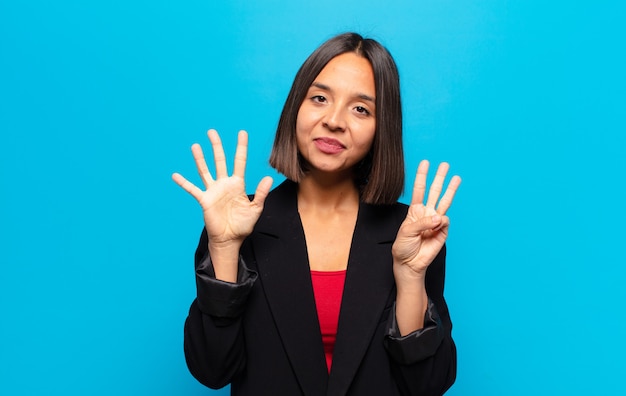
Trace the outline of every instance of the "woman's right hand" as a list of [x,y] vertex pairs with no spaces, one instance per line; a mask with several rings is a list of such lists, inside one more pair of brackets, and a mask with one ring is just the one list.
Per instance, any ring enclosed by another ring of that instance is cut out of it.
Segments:
[[243,241],[252,231],[262,211],[265,199],[270,191],[273,181],[268,175],[259,182],[252,202],[246,194],[244,177],[247,158],[248,134],[244,131],[239,132],[234,164],[234,170],[232,176],[228,175],[225,155],[218,132],[212,129],[207,133],[213,149],[215,165],[215,179],[211,174],[208,168],[201,148],[199,144],[192,145],[192,151],[198,172],[205,186],[205,191],[199,188],[178,173],[171,175],[174,181],[197,200],[202,209],[206,228],[209,240],[209,250],[217,278],[226,281],[235,282],[237,277],[237,269],[239,250]]

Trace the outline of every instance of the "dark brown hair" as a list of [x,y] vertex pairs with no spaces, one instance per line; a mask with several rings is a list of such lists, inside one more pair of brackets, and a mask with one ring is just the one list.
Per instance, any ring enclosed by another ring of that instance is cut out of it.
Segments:
[[366,203],[379,204],[391,204],[396,202],[402,192],[404,185],[404,163],[402,141],[402,117],[399,76],[395,62],[390,54],[383,46],[373,39],[366,39],[355,33],[345,33],[334,37],[322,44],[305,61],[297,73],[287,98],[279,121],[269,162],[271,166],[291,180],[299,182],[307,170],[298,152],[296,137],[296,121],[299,109],[311,84],[330,60],[341,54],[352,52],[367,59],[371,64],[374,75],[376,95],[376,131],[371,150],[355,169],[355,181],[360,190],[361,200]]

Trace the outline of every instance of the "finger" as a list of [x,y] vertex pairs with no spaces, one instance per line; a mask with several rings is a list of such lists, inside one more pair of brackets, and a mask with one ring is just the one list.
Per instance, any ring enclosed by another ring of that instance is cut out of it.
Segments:
[[430,188],[427,201],[426,206],[431,208],[435,208],[439,199],[443,186],[444,181],[449,168],[449,164],[443,161],[439,166]]
[[238,139],[234,163],[234,170],[233,175],[244,178],[247,159],[248,137],[247,132],[242,130],[238,135]]
[[259,183],[256,190],[253,202],[258,206],[263,207],[266,198],[270,190],[273,183],[273,179],[269,176],[265,176]]
[[197,170],[206,188],[208,188],[213,179],[208,168],[201,146],[198,144],[194,144],[191,148],[193,157],[196,165]]
[[440,227],[442,223],[446,221],[443,216],[437,214],[432,216],[426,216],[419,219],[404,226],[403,227],[406,232],[411,236],[417,236],[425,231],[434,230]]
[[[444,231],[449,227],[450,223],[449,217],[447,216],[441,216],[441,223],[440,221],[439,225],[432,229],[432,231],[439,231],[444,230]],[[447,230],[446,233],[447,235]]]
[[178,173],[171,174],[174,182],[175,182],[187,192],[191,195],[197,200],[199,201],[203,192],[196,186]]
[[427,160],[422,160],[419,165],[414,183],[411,205],[418,204],[423,204],[424,200],[429,163]]
[[437,212],[441,215],[445,215],[447,211],[451,205],[457,190],[461,183],[461,177],[454,175],[450,181],[446,190],[437,207]]
[[215,164],[216,178],[228,177],[226,159],[222,143],[220,138],[216,130],[210,129],[207,133],[209,139],[212,145]]

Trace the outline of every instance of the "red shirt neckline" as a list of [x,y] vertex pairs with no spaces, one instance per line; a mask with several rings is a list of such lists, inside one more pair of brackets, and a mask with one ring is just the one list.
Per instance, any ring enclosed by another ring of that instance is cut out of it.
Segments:
[[311,270],[311,276],[318,317],[327,366],[329,373],[332,365],[332,359],[337,333],[340,309],[346,274],[347,270],[331,271],[315,271]]

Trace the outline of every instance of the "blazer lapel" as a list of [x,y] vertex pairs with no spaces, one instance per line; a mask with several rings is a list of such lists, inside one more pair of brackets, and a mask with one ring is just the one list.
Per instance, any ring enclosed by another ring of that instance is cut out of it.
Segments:
[[328,376],[313,292],[303,228],[297,210],[297,184],[286,180],[268,196],[263,214],[256,226],[257,236],[253,241],[253,248],[257,263],[260,281],[264,290],[277,328],[294,372],[305,395],[326,395]]
[[333,357],[333,362],[329,382],[328,395],[345,395],[356,373],[379,322],[389,296],[394,290],[394,283],[390,250],[397,232],[396,222],[388,220],[389,212],[371,205],[361,204],[353,239],[341,306],[337,337]]

